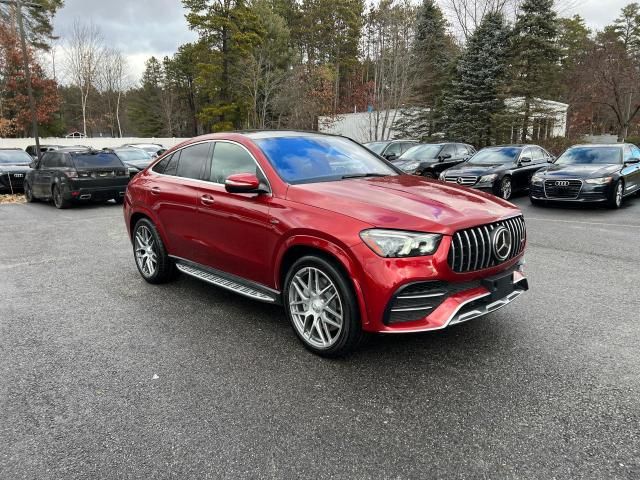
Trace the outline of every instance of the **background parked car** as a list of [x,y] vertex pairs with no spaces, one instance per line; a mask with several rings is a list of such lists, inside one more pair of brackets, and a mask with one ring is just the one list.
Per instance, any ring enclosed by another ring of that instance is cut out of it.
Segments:
[[[49,151],[56,150],[60,148],[62,148],[62,146],[58,145],[40,145],[40,150],[41,154],[42,154]],[[28,145],[25,150],[32,158],[36,158],[36,145]]]
[[119,148],[136,148],[141,149],[145,151],[150,154],[153,159],[154,159],[163,154],[167,150],[164,146],[160,144],[150,143],[132,143],[130,144],[126,144]]
[[123,162],[128,168],[128,169],[131,178],[148,166],[153,161],[153,157],[143,149],[131,147],[120,147],[112,150]]
[[68,208],[74,201],[105,201],[113,199],[118,203],[122,203],[129,178],[128,169],[114,152],[106,151],[98,151],[94,150],[65,148],[45,153],[40,161],[34,160],[25,180],[24,189],[26,199],[29,203],[39,199],[46,200],[52,199],[57,209]]
[[475,149],[471,145],[460,143],[438,143],[434,144],[424,144],[415,146],[411,148],[394,161],[394,165],[400,168],[407,173],[433,178],[438,178],[439,174],[443,171],[462,162],[467,160],[475,153]]
[[506,146],[486,147],[478,152],[466,162],[455,167],[446,170],[440,175],[440,179],[448,182],[489,191],[502,198],[509,199],[514,192],[528,190],[532,175],[553,160],[553,156],[542,148],[536,145],[504,145]]
[[634,144],[612,144],[610,145],[579,145],[569,148],[552,164],[538,171],[533,177],[531,183],[530,199],[533,204],[540,204],[549,200],[556,202],[606,202],[610,208],[619,208],[624,198],[640,191],[640,149]]
[[414,140],[391,140],[387,141],[380,141],[365,143],[364,146],[373,152],[391,161],[392,161],[399,157],[410,148],[419,144],[419,142]]
[[32,160],[30,156],[24,151],[20,149],[0,149],[0,193],[13,193],[17,190],[19,191],[23,189],[23,182],[26,174],[29,169],[29,165]]

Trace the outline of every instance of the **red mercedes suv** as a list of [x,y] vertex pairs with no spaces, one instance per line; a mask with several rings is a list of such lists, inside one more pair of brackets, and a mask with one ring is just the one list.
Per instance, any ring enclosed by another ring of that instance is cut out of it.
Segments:
[[297,336],[308,349],[323,356],[337,356],[354,349],[365,332],[393,333],[418,332],[440,329],[490,313],[504,306],[529,288],[523,272],[526,232],[522,213],[512,204],[485,193],[403,173],[393,165],[350,139],[315,133],[284,131],[211,134],[191,139],[165,153],[130,182],[125,199],[124,214],[138,271],[150,283],[167,282],[178,271],[259,301],[282,304]]

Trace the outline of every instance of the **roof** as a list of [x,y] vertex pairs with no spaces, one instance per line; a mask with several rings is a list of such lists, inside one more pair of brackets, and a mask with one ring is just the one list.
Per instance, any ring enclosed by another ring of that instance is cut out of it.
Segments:
[[588,143],[586,144],[577,144],[570,147],[569,148],[581,147],[588,148],[613,147],[623,147],[627,145],[633,145],[630,143],[612,143],[594,144]]

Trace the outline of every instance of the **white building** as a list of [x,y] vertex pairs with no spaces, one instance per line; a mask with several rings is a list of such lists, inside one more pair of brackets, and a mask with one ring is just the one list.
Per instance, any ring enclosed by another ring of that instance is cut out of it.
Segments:
[[[395,127],[403,117],[401,110],[391,110],[375,111],[363,112],[318,117],[318,127],[320,132],[343,135],[362,143],[377,140],[393,139],[399,134]],[[567,116],[568,104],[546,100],[538,100],[531,114],[531,125],[528,136],[533,139],[541,139],[553,137],[562,137],[566,135]],[[517,111],[524,101],[519,97],[505,100],[507,110]],[[512,128],[512,142],[518,142],[520,137],[518,126],[514,124]]]

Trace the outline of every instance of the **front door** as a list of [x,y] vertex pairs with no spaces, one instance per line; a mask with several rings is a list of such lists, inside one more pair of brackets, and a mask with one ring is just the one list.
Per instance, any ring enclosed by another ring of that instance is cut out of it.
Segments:
[[227,141],[216,141],[214,149],[209,178],[210,182],[200,184],[198,190],[199,227],[197,261],[213,268],[268,286],[273,287],[273,277],[272,262],[278,236],[274,227],[270,222],[269,210],[273,202],[272,194],[240,194],[227,192],[223,184],[229,176],[238,173],[254,173],[268,186],[267,181],[252,155],[240,144]]
[[59,164],[58,157],[62,157],[62,154],[57,152],[49,152],[44,154],[35,171],[33,178],[34,178],[32,187],[34,195],[37,197],[51,197],[51,192],[52,178],[54,173],[55,165]]

